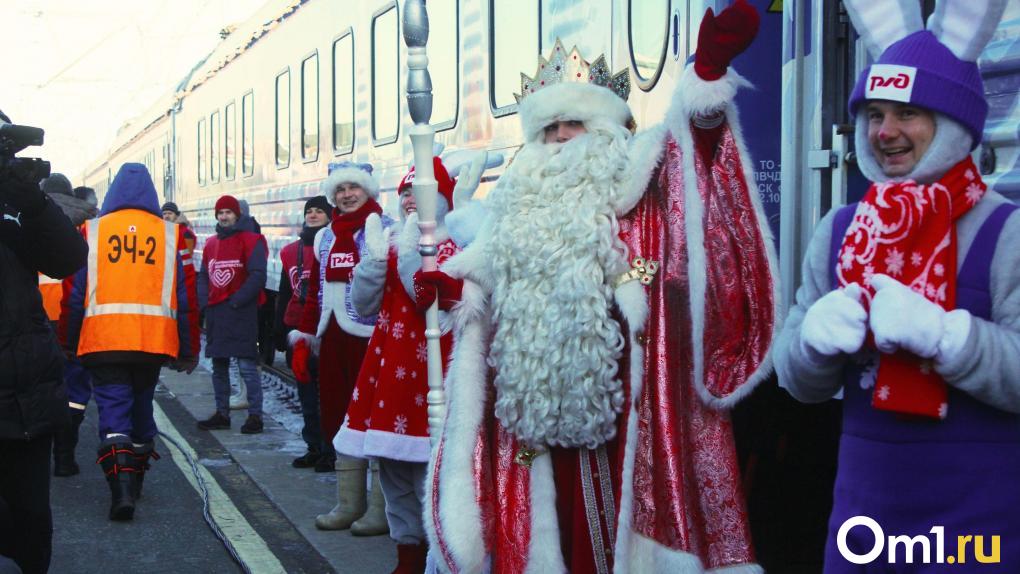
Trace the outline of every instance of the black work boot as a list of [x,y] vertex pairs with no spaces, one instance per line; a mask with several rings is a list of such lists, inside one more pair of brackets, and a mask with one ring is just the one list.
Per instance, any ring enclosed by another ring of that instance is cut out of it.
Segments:
[[247,420],[242,426],[240,430],[242,434],[258,434],[263,432],[263,421],[261,416],[252,414],[248,416]]
[[135,486],[138,471],[136,455],[131,442],[125,437],[106,437],[99,449],[97,462],[101,464],[111,492],[111,505],[109,513],[109,520],[120,521],[132,520],[135,508]]
[[207,419],[198,422],[197,425],[200,430],[218,430],[229,429],[231,425],[230,417],[217,411]]
[[309,447],[304,455],[296,458],[292,461],[292,466],[295,468],[313,468],[316,464],[321,455],[318,449]]
[[57,477],[67,477],[79,474],[80,470],[75,458],[75,449],[78,442],[78,432],[84,417],[84,410],[69,407],[71,422],[70,426],[61,429],[54,433],[53,442],[53,454],[54,458],[53,475]]
[[146,473],[150,468],[149,459],[159,460],[161,456],[154,450],[154,441],[150,441],[138,446],[134,446],[134,454],[137,468],[134,495],[136,500],[141,498],[144,479]]

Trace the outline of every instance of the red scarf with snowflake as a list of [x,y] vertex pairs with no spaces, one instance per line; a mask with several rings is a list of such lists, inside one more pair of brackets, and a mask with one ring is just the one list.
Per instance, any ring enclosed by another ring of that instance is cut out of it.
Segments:
[[330,225],[335,237],[331,250],[326,261],[321,262],[321,267],[325,269],[325,281],[330,282],[349,282],[353,269],[361,259],[355,240],[355,235],[358,230],[364,227],[367,217],[372,213],[381,214],[382,210],[378,203],[370,197],[363,206],[351,213],[341,213],[338,208],[334,208],[334,214]]
[[[910,181],[895,183],[873,184],[859,204],[840,249],[837,276],[842,287],[855,282],[866,288],[865,307],[869,307],[875,292],[869,283],[872,275],[882,273],[894,278],[947,310],[955,309],[957,257],[957,240],[954,222],[980,200],[987,190],[970,156],[949,170],[938,182],[926,186]],[[936,419],[944,419],[947,412],[947,385],[933,369],[930,361],[902,350],[890,355],[882,354],[871,402],[876,409]]]

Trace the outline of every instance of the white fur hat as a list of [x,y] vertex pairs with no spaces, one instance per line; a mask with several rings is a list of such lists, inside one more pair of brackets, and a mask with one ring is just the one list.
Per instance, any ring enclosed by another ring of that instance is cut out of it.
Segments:
[[527,142],[542,141],[544,128],[554,122],[571,120],[585,122],[598,118],[605,118],[626,126],[632,118],[631,110],[625,101],[610,89],[593,84],[581,83],[561,83],[546,87],[537,91],[521,101],[519,108],[524,135]]
[[557,39],[548,59],[540,55],[536,71],[532,77],[521,74],[521,94],[515,96],[518,101],[522,125],[526,142],[543,142],[544,128],[557,121],[579,121],[587,123],[595,119],[605,119],[626,126],[632,119],[631,108],[625,103],[630,91],[629,72],[626,68],[613,75],[604,56],[600,56],[591,64],[585,59],[576,46],[570,51],[566,51],[561,41]]
[[353,183],[365,190],[372,199],[379,199],[379,185],[372,173],[373,169],[372,165],[367,163],[356,163],[348,161],[329,165],[329,176],[321,183],[321,190],[331,205],[335,206],[335,192],[337,187],[344,183]]

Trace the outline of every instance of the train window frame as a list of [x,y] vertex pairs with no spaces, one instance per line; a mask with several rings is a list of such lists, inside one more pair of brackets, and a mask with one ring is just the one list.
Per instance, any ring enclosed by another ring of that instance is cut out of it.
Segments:
[[[303,163],[309,163],[317,161],[319,157],[320,147],[320,126],[321,110],[319,94],[320,82],[318,50],[315,49],[304,57],[301,61],[301,110],[300,114],[301,120],[300,132],[301,136],[301,155]],[[314,149],[314,154],[306,155],[305,150],[305,136],[306,120],[305,97],[305,64],[314,58],[315,73],[314,86],[316,139]]]
[[[332,40],[331,45],[332,68],[331,73],[332,80],[331,105],[331,125],[330,134],[334,156],[345,155],[352,153],[357,139],[356,118],[356,87],[355,76],[356,46],[353,28],[349,27]],[[351,105],[350,114],[352,126],[350,144],[345,146],[339,145],[337,139],[337,85],[338,80],[337,74],[336,50],[338,43],[350,37],[351,54],[349,69],[350,73],[348,81],[351,98]]]
[[[224,144],[223,153],[223,159],[224,165],[223,176],[225,180],[230,181],[235,180],[237,171],[237,163],[236,159],[237,149],[237,108],[235,99],[231,99],[224,105],[224,119],[223,140]],[[232,126],[232,130],[227,129]]]
[[[494,17],[495,9],[495,0],[488,0],[488,31],[489,53],[488,61],[489,105],[493,117],[498,118],[518,113],[519,103],[513,103],[498,107],[496,100],[495,80],[496,68],[495,64],[496,48],[495,42],[496,38]],[[533,53],[537,55],[541,54],[542,26],[542,0],[537,0],[535,7],[537,28],[536,42],[535,49]]]
[[[460,35],[461,27],[460,25],[461,5],[461,0],[453,0],[454,4],[454,20],[453,27],[455,38],[455,46],[453,62],[454,70],[454,113],[451,119],[438,123],[433,125],[433,129],[437,132],[447,131],[456,127],[459,119],[461,78],[460,70],[461,58]],[[432,67],[432,62],[438,63],[440,60],[433,60],[434,56],[429,52],[430,68]],[[436,20],[430,16],[430,26],[432,26]],[[433,113],[435,108],[433,104]]]
[[209,140],[208,144],[209,154],[209,180],[211,184],[219,183],[221,179],[221,167],[218,153],[219,149],[219,135],[221,132],[219,123],[220,109],[210,112],[209,121]]
[[[275,75],[274,84],[274,164],[278,170],[290,167],[292,152],[290,112],[291,108],[291,80],[290,67],[287,66]],[[280,163],[280,156],[279,145],[280,139],[280,114],[279,81],[282,76],[286,76],[287,86],[287,123],[286,146],[287,152],[286,163]]]
[[643,91],[647,92],[652,90],[660,78],[665,67],[666,55],[669,50],[671,41],[670,32],[674,15],[670,1],[666,0],[664,24],[665,28],[664,38],[658,60],[658,64],[653,74],[647,78],[642,77],[638,70],[634,49],[634,45],[632,32],[633,28],[633,5],[635,0],[628,0],[627,7],[626,27],[627,35],[627,47],[632,75],[636,85]]
[[197,152],[196,161],[197,159],[197,178],[199,187],[208,185],[205,172],[207,161],[205,154],[207,144],[205,140],[206,136],[206,119],[204,116],[198,119],[196,128]]
[[[401,37],[401,16],[400,9],[396,0],[392,0],[381,7],[373,13],[370,19],[371,81],[371,127],[373,146],[377,147],[390,144],[399,140],[401,129],[400,99],[401,85],[400,79],[401,63],[400,55]],[[396,21],[396,68],[394,72],[396,76],[397,95],[396,104],[397,108],[396,113],[397,120],[394,135],[380,138],[376,135],[376,54],[376,24],[378,19],[391,10],[395,11]]]
[[[250,177],[254,175],[255,154],[254,143],[255,116],[254,95],[254,91],[250,90],[241,95],[241,128],[242,132],[241,159],[241,171],[242,177]],[[246,171],[244,162],[245,158],[246,142],[251,149],[251,163]],[[248,97],[251,104],[251,112],[247,117],[245,114],[245,102]],[[250,119],[251,125],[250,135],[247,129],[248,119]]]

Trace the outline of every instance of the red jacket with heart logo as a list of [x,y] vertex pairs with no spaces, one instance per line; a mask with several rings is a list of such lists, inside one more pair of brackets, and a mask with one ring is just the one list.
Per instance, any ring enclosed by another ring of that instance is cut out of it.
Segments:
[[[203,260],[207,267],[206,271],[208,279],[208,301],[207,305],[211,306],[223,302],[240,289],[247,279],[247,262],[257,244],[262,243],[265,248],[265,236],[249,231],[242,231],[223,238],[212,236],[206,242]],[[264,293],[260,293],[259,306],[264,302]]]

